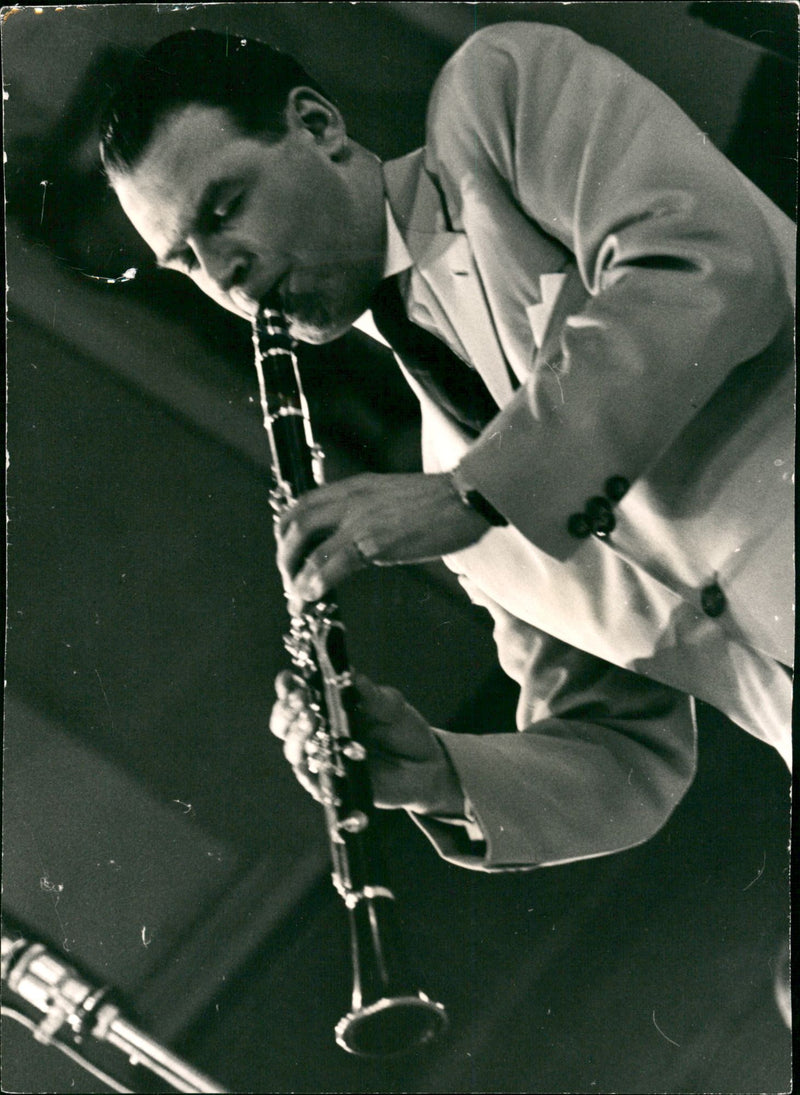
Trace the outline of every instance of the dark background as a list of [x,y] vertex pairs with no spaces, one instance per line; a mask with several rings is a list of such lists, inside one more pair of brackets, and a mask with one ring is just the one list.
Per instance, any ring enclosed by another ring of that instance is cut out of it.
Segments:
[[[669,92],[711,137],[793,217],[795,212],[797,7],[789,3],[647,3],[550,4],[313,4],[121,5],[5,10],[2,28],[8,255],[8,542],[3,870],[5,915],[122,994],[131,1018],[234,1091],[778,1092],[790,1086],[789,1036],[773,1003],[773,982],[788,903],[788,776],[778,756],[707,709],[701,709],[699,778],[665,829],[645,846],[614,857],[522,874],[483,876],[444,864],[404,814],[381,817],[408,952],[422,987],[447,1003],[452,1026],[438,1045],[412,1058],[378,1065],[352,1059],[333,1046],[333,1026],[349,1004],[350,978],[342,909],[330,886],[321,816],[294,782],[266,728],[286,620],[273,554],[266,444],[257,410],[249,330],[174,276],[154,269],[97,170],[94,122],[109,80],[133,51],[189,24],[260,35],[297,54],[343,108],[354,137],[385,158],[409,151],[422,141],[426,98],[442,62],[478,26],[514,18],[559,22],[614,51]],[[376,679],[395,684],[436,724],[469,731],[510,727],[515,694],[496,668],[487,618],[467,604],[443,569],[433,566],[361,574],[339,592],[353,661]],[[354,333],[332,346],[302,351],[306,386],[330,479],[355,471],[417,468],[417,412],[385,352]],[[19,1027],[4,1021],[3,1091],[106,1090]],[[134,280],[108,284],[134,266]],[[123,1061],[104,1061],[131,1079]]]

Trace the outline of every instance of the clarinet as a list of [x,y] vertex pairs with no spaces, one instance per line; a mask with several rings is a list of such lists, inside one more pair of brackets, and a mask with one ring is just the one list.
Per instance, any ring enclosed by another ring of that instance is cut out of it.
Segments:
[[[324,600],[304,605],[299,614],[290,614],[290,630],[283,640],[297,676],[302,680],[306,699],[304,716],[310,718],[309,768],[316,776],[331,849],[333,885],[344,902],[349,922],[353,980],[351,1008],[334,1028],[337,1045],[351,1053],[368,1057],[386,1057],[411,1050],[432,1040],[447,1025],[446,1009],[397,975],[392,938],[396,931],[392,920],[393,892],[375,876],[372,822],[374,808],[366,762],[366,751],[353,732],[356,695],[346,649],[345,631],[333,596],[329,593]],[[269,497],[277,519],[303,494],[324,482],[322,449],[315,444],[299,372],[295,345],[282,312],[263,306],[253,324],[253,341],[264,427],[268,435],[274,486]]]

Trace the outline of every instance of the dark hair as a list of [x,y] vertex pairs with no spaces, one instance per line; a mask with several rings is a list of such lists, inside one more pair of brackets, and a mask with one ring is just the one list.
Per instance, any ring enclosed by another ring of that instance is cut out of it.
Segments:
[[258,40],[203,30],[193,29],[177,33],[159,41],[136,59],[126,78],[121,81],[108,101],[100,120],[101,156],[106,172],[123,172],[133,168],[146,149],[158,124],[172,112],[193,103],[226,109],[243,132],[249,135],[258,134],[269,140],[277,140],[287,131],[284,112],[289,92],[295,87],[308,86],[322,94],[326,94],[294,58]]

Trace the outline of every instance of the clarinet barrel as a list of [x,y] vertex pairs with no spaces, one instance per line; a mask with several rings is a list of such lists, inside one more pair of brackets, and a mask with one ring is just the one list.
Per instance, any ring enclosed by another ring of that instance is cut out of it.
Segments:
[[[399,941],[394,920],[394,895],[379,877],[373,829],[374,810],[364,746],[359,742],[354,717],[355,696],[352,671],[347,657],[345,632],[333,594],[321,601],[305,605],[299,615],[292,614],[285,644],[297,676],[303,680],[312,732],[309,742],[309,768],[317,778],[330,843],[333,883],[345,905],[349,921],[353,982],[351,1009],[336,1026],[336,1041],[344,1050],[361,1056],[386,1057],[409,1051],[432,1040],[447,1024],[445,1008],[408,983],[408,978],[398,970]],[[323,483],[321,451],[314,442],[300,378],[294,344],[282,313],[264,307],[253,326],[255,358],[265,428],[269,438],[274,485],[270,499],[277,517],[292,506],[302,494]]]

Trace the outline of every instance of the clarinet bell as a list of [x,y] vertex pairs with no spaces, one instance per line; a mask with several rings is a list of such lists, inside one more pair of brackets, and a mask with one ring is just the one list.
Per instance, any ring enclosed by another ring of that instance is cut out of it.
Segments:
[[412,995],[380,999],[369,1005],[348,1013],[338,1023],[335,1030],[336,1043],[345,1050],[357,1056],[383,1058],[401,1055],[419,1048],[433,1041],[447,1026],[447,1015],[443,1005],[430,1000],[423,992]]
[[346,1051],[362,1057],[387,1058],[413,1051],[434,1040],[447,1026],[447,1014],[443,1005],[430,999],[425,993],[409,986],[410,979],[405,964],[399,962],[399,941],[396,922],[393,915],[393,894],[383,887],[376,887],[348,903],[353,981],[351,1009],[336,1025],[335,1034],[337,1044]]

